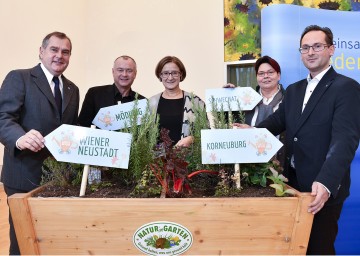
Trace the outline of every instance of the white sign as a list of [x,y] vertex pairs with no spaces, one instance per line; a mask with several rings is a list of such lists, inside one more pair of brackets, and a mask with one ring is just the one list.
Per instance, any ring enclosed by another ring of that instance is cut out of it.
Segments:
[[283,145],[280,141],[265,128],[250,128],[248,129],[217,129],[201,130],[202,163],[203,164],[250,163],[263,163],[268,162]]
[[[106,130],[117,130],[125,128],[125,124],[128,128],[130,124],[130,114],[133,109],[135,102],[130,102],[122,104],[101,108],[95,117],[92,123],[101,129]],[[138,100],[138,104],[137,106],[139,110],[139,114],[138,118],[137,123],[140,124],[142,115],[145,113],[147,105],[147,99]]]
[[132,135],[128,133],[116,132],[88,128],[63,124],[45,137],[45,144],[46,146],[57,161],[76,163],[92,165],[112,167],[127,169],[128,167]]
[[[222,106],[224,111],[229,111],[229,104],[232,111],[238,111],[243,110],[241,111],[251,110],[263,99],[253,88],[249,87],[237,87],[235,88],[229,88],[207,89],[206,92],[206,111],[208,112],[212,111],[212,105],[213,99],[216,103],[219,111],[220,111]],[[239,103],[241,108],[239,110]]]

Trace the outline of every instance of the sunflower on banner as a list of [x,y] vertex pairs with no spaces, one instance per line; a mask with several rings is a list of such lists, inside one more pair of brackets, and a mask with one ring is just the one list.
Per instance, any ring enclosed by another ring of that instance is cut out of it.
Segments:
[[332,10],[349,11],[358,11],[360,3],[356,0],[274,0],[224,0],[224,61],[227,62],[243,60],[250,60],[257,59],[261,54],[261,33],[260,28],[261,10],[266,7],[273,4],[291,4],[313,8]]

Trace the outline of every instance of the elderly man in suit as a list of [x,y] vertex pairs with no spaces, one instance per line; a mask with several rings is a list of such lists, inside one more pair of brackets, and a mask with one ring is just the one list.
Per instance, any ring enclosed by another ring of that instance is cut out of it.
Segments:
[[[69,63],[72,47],[71,41],[64,33],[58,32],[49,33],[44,39],[39,51],[40,64],[30,69],[13,70],[6,77],[0,89],[0,141],[5,147],[1,180],[4,184],[5,191],[8,197],[15,193],[27,192],[39,186],[42,173],[41,167],[44,159],[51,154],[44,147],[44,137],[62,124],[76,124],[79,105],[79,88],[63,75]],[[9,219],[10,227],[10,255],[20,255],[12,220],[10,215]]]
[[89,89],[85,96],[79,116],[78,120],[78,124],[85,127],[90,127],[93,120],[101,108],[112,106],[118,104],[118,102],[125,103],[133,101],[137,98],[140,99],[144,99],[145,97],[132,90],[131,87],[136,77],[137,69],[135,60],[131,57],[126,55],[123,55],[115,59],[113,66],[112,71],[114,83],[109,85],[96,86]]
[[313,25],[306,27],[301,36],[299,49],[303,63],[309,71],[307,78],[294,83],[287,88],[284,99],[275,113],[255,127],[266,128],[276,135],[286,130],[286,153],[285,174],[288,178],[291,186],[303,192],[311,192],[315,200],[308,206],[308,211],[315,215],[308,246],[307,254],[324,254],[331,255],[335,254],[334,244],[338,230],[337,222],[340,216],[344,201],[349,196],[350,182],[350,166],[358,147],[360,136],[360,84],[352,79],[337,73],[330,65],[330,58],[334,54],[333,35],[329,28]]

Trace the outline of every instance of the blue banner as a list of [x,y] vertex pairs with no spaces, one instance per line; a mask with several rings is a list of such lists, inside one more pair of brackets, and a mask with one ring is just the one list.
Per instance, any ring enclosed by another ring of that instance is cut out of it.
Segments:
[[261,19],[261,35],[262,55],[269,55],[278,61],[281,67],[282,72],[281,79],[282,84],[286,87],[290,84],[306,77],[308,72],[302,63],[300,58],[300,54],[298,50],[300,46],[300,36],[306,26],[315,24],[321,26],[330,28],[334,35],[335,54],[332,58],[332,66],[340,73],[350,77],[360,82],[360,37],[358,25],[360,24],[360,13],[356,12],[335,11],[318,9],[304,7],[293,5],[279,4],[268,6],[262,10]]
[[[281,82],[285,88],[292,83],[305,78],[309,73],[302,63],[299,51],[300,43],[300,37],[304,29],[309,25],[317,25],[330,28],[334,35],[335,53],[330,62],[337,72],[350,77],[360,82],[360,36],[358,27],[360,23],[360,13],[356,12],[335,11],[309,8],[295,5],[277,4],[279,5],[271,5],[263,9],[261,15],[261,43],[262,55],[269,55],[278,61],[281,67]],[[336,243],[336,248],[337,254],[360,254],[360,246],[359,242],[360,234],[360,208],[360,150],[358,150],[351,166],[351,174],[352,182],[350,191],[351,195],[346,201],[339,222],[339,231]]]

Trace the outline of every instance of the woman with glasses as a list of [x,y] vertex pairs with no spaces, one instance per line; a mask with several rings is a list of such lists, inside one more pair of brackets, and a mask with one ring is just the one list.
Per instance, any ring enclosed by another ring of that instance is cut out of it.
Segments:
[[[256,61],[255,66],[255,71],[258,85],[255,90],[264,98],[253,110],[249,111],[244,111],[245,115],[245,123],[252,126],[255,126],[264,120],[276,110],[279,106],[284,96],[284,89],[280,83],[281,73],[280,66],[277,61],[272,58],[268,56],[263,56]],[[282,165],[284,162],[284,149],[282,148],[277,154],[277,158]],[[223,86],[226,88],[233,88],[236,86],[230,83]],[[281,134],[279,138],[281,141],[285,141],[285,134]],[[234,120],[238,120],[237,115],[239,114],[234,112]]]
[[284,90],[281,84],[280,85],[281,71],[280,66],[277,61],[268,56],[263,56],[256,61],[255,66],[255,71],[257,78],[258,85],[256,90],[264,99],[251,111],[245,112],[245,122],[252,126],[255,126],[265,119],[277,109],[284,95]]
[[149,100],[151,110],[156,112],[159,119],[159,131],[162,128],[169,130],[169,135],[175,146],[182,146],[187,147],[192,144],[193,138],[190,134],[190,127],[194,120],[194,107],[206,108],[204,102],[197,96],[191,93],[184,91],[180,88],[180,83],[186,78],[186,70],[184,65],[181,60],[174,56],[166,56],[160,60],[155,69],[155,74],[160,81],[164,86],[164,91],[153,96]]

